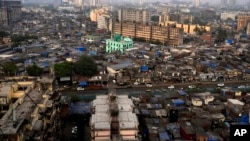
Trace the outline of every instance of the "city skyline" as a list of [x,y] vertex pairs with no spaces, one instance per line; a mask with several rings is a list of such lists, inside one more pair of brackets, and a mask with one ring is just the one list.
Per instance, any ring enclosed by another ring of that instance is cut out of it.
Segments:
[[[157,2],[165,2],[163,3],[170,2],[178,2],[176,1],[183,2],[190,2],[188,3],[192,4],[193,0],[141,0],[141,4],[142,3]],[[59,2],[63,0],[45,0],[41,1],[33,0],[19,0],[23,3],[50,3]],[[219,4],[222,2],[219,0],[200,0],[200,4],[208,3],[213,4]],[[244,4],[249,3],[249,0],[236,0],[236,5],[240,5]],[[126,2],[139,3],[140,1],[126,0],[122,0],[120,1]],[[113,0],[103,0],[103,2],[108,2]],[[9,0],[4,0],[7,1]],[[231,0],[226,0],[229,1]]]

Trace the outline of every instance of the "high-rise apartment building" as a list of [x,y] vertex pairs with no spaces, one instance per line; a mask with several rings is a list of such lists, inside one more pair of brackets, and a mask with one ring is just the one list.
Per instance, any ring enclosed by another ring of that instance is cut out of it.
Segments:
[[240,13],[237,12],[224,12],[220,14],[220,19],[222,20],[226,20],[230,18],[230,19],[235,20],[237,15]]
[[246,32],[249,37],[250,34],[250,23],[248,23],[247,26]]
[[172,46],[177,46],[183,44],[183,29],[181,28],[177,28],[168,26],[152,25],[143,24],[139,23],[129,22],[115,22],[113,23],[112,24],[112,32],[115,33],[121,34],[122,36],[126,36],[132,38],[142,38],[146,40],[147,41],[159,41],[164,44],[168,44]]
[[234,7],[236,4],[236,0],[228,0],[228,5],[232,7]]
[[250,15],[248,14],[241,14],[243,15],[238,15],[238,21],[237,26],[237,30],[241,30],[247,27],[247,25],[250,21]]
[[13,25],[14,23],[15,22],[20,20],[21,16],[21,1],[19,0],[0,0],[0,8],[5,8],[7,11],[7,21],[8,25]]
[[118,13],[118,18],[119,22],[127,21],[134,22],[143,23],[147,23],[151,21],[151,13],[150,11],[145,9],[141,10],[141,9],[128,8],[128,9],[119,10]]
[[0,26],[4,26],[8,25],[7,11],[7,8],[0,8]]
[[82,6],[83,2],[83,0],[61,0],[61,5],[69,5]]
[[89,4],[90,2],[90,6],[99,6],[100,4],[100,0],[90,0]]
[[227,4],[227,0],[221,0],[220,4],[222,5],[220,6],[226,6]]
[[193,6],[195,7],[199,7],[200,5],[200,0],[193,0]]
[[82,6],[83,4],[83,0],[74,0],[74,5],[78,6]]
[[106,14],[108,13],[108,9],[103,7],[104,8],[95,9],[91,10],[90,13],[90,17],[91,21],[96,22],[97,22],[97,19],[99,15]]
[[193,15],[190,13],[170,13],[168,14],[161,14],[159,17],[159,23],[165,22],[168,21],[176,21],[178,23],[185,23],[187,21],[190,23],[192,23],[193,19]]
[[101,29],[105,29],[109,30],[110,28],[109,27],[111,23],[111,17],[107,14],[102,14],[98,16],[97,19],[97,28]]

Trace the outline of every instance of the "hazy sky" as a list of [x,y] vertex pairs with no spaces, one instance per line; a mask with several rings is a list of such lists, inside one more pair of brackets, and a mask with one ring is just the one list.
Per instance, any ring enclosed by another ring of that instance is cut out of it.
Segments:
[[[158,2],[156,1],[162,2],[177,1],[190,2],[190,3],[194,0],[142,0],[143,3],[143,1],[148,2]],[[40,0],[42,1],[36,0],[22,0],[20,1],[27,2],[36,2],[41,3],[41,1],[46,2],[59,2],[62,0]],[[221,0],[200,0],[201,3],[205,3],[207,2],[211,4],[220,3]],[[236,3],[242,5],[242,4],[246,4],[249,0],[236,0]],[[134,1],[138,2],[140,0],[118,0],[121,1],[128,1],[132,2]],[[107,0],[102,0],[105,1],[109,1]]]
[[[220,0],[200,0],[201,3],[207,3],[205,2],[214,3],[219,3],[222,1]],[[250,0],[236,0],[236,4],[243,4],[248,2]],[[182,1],[193,1],[191,0],[179,0]]]

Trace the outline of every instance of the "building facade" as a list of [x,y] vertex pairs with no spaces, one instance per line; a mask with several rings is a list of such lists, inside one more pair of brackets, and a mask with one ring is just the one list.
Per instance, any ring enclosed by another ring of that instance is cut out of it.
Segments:
[[211,27],[209,26],[202,26],[195,24],[176,24],[176,27],[181,28],[183,28],[184,33],[195,34],[196,32],[196,28],[198,28],[202,30],[202,29],[206,31],[206,32],[210,32],[211,31]]
[[146,40],[147,41],[158,41],[166,45],[177,46],[183,44],[183,29],[179,28],[169,27],[171,26],[150,25],[136,23],[130,22],[114,22],[112,25],[112,32],[114,33],[118,33],[124,36],[127,36],[133,38],[142,38]]
[[161,23],[167,21],[177,21],[175,22],[180,23],[182,24],[186,22],[187,21],[190,23],[192,23],[194,17],[193,16],[191,13],[187,13],[186,11],[186,13],[182,12],[178,13],[175,13],[163,14],[159,16],[159,23]]
[[200,0],[193,0],[193,6],[195,7],[199,7],[200,5]]
[[[47,78],[42,77],[39,82],[33,81],[29,81],[31,80],[26,81],[8,82],[4,86],[0,88],[0,106],[3,110],[1,111],[3,115],[0,119],[0,141],[13,141],[34,140],[38,139],[43,140],[48,140],[47,136],[48,136],[49,132],[55,132],[56,128],[56,122],[55,117],[57,113],[54,104],[53,100],[49,100],[54,89],[48,88],[54,84],[54,78]],[[21,87],[24,90],[20,90]],[[40,91],[41,89],[46,91]],[[12,99],[16,99],[15,101]]]
[[0,3],[0,8],[6,8],[7,12],[7,17],[8,25],[13,25],[13,24],[21,19],[21,1],[19,0],[1,0]]
[[247,27],[247,25],[250,20],[250,14],[241,14],[243,15],[238,15],[238,21],[237,26],[237,30],[241,30]]
[[157,9],[157,13],[166,13],[170,12],[170,7],[166,6],[158,6]]
[[107,39],[106,42],[106,51],[107,53],[116,52],[120,52],[122,54],[124,53],[126,49],[131,48],[133,48],[133,40],[127,37],[122,37],[122,36],[118,34],[114,34],[113,39]]
[[94,9],[90,11],[90,18],[92,22],[97,22],[97,19],[99,15],[107,14],[108,13],[108,9],[106,8],[101,8],[97,9]]
[[239,13],[231,12],[224,12],[222,13],[221,14],[221,20],[226,20],[230,18],[230,19],[235,20],[235,19],[238,14]]
[[7,8],[0,8],[0,24],[1,26],[5,26],[8,25],[7,11]]
[[130,8],[126,9],[120,10],[118,12],[118,18],[119,22],[128,21],[132,22],[147,23],[151,21],[151,13],[150,11],[145,9],[141,10],[139,9]]
[[106,14],[101,14],[103,15],[99,15],[97,18],[97,28],[101,29],[105,29],[109,30],[110,24],[111,24],[111,20],[110,16]]
[[83,4],[83,0],[74,0],[74,4],[77,6],[82,6]]
[[90,2],[90,6],[99,6],[100,4],[100,0],[90,0],[89,4]]
[[127,95],[119,95],[119,96],[110,92],[108,95],[98,95],[92,104],[93,110],[90,120],[90,124],[91,136],[92,140],[115,140],[120,141],[124,140],[138,141],[138,133],[139,129],[138,128],[139,122],[134,111],[134,105],[131,99],[129,99]]
[[247,24],[247,28],[246,32],[249,37],[250,33],[250,23]]
[[228,0],[228,5],[232,7],[234,7],[236,4],[236,0]]
[[227,5],[227,0],[221,0],[220,5],[221,3],[221,7],[223,7]]

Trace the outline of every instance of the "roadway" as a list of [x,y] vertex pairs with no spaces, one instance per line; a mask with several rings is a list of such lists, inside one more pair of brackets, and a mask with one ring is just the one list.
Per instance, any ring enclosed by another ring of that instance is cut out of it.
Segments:
[[[184,83],[162,84],[153,84],[153,86],[149,88],[150,87],[146,87],[146,85],[134,85],[130,88],[129,88],[126,86],[117,86],[114,84],[109,84],[109,86],[103,89],[97,90],[90,90],[76,91],[70,90],[66,91],[62,91],[63,94],[72,93],[74,93],[86,95],[95,95],[106,94],[110,88],[115,90],[117,94],[124,94],[139,93],[143,93],[147,90],[149,89],[153,91],[154,90],[159,89],[159,90],[163,89],[167,89],[169,85],[174,85],[176,90],[184,88],[183,89],[189,88],[187,87],[190,85],[195,85],[199,87],[208,88],[206,89],[213,88],[217,88],[217,84],[220,82],[194,82],[190,83]],[[233,81],[227,81],[223,82],[225,86],[223,87],[236,87],[240,85],[249,85],[250,83],[250,81],[236,81],[231,80]]]

